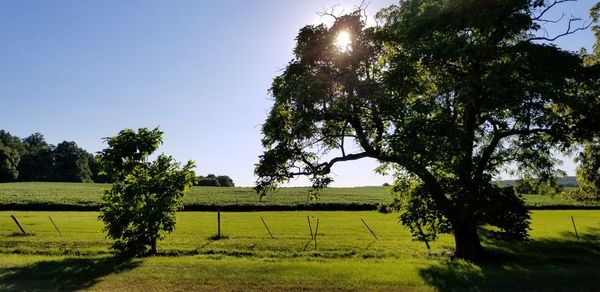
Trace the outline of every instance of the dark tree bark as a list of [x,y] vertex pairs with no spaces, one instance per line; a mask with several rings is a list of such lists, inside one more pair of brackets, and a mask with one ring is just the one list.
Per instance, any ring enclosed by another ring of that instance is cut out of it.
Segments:
[[477,230],[477,226],[472,224],[466,223],[462,223],[461,221],[453,222],[453,226],[455,243],[456,248],[454,257],[471,261],[476,261],[480,259],[483,255],[483,250]]
[[151,248],[149,252],[149,255],[155,255],[157,252],[157,239],[156,237],[152,237],[151,240]]

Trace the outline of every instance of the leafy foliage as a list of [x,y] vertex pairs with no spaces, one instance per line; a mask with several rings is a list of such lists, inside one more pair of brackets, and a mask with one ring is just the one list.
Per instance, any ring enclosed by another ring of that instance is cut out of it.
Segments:
[[[485,224],[495,225],[513,237],[526,238],[528,215],[523,200],[511,191],[497,188],[491,184],[491,178],[512,162],[517,164],[519,171],[545,179],[555,174],[552,150],[567,150],[585,136],[589,136],[597,125],[594,113],[600,105],[597,99],[599,90],[593,86],[600,74],[598,68],[585,67],[579,55],[536,41],[548,39],[535,35],[540,29],[544,13],[555,5],[541,1],[473,1],[408,0],[378,12],[379,27],[366,27],[360,11],[337,17],[332,26],[310,25],[299,30],[294,56],[281,75],[273,80],[271,93],[275,101],[262,128],[265,151],[255,169],[257,177],[256,189],[261,195],[297,175],[308,175],[316,189],[331,183],[330,171],[336,163],[371,157],[382,163],[380,171],[408,173],[416,179],[416,187],[408,191],[421,201],[407,200],[418,215],[406,217],[405,224],[412,220],[429,222],[440,214],[450,222],[456,239],[456,255],[461,258],[478,258],[482,252],[477,233],[478,226]],[[342,31],[351,35],[351,49],[340,51],[335,44],[336,36]]]
[[54,168],[55,176],[54,180],[58,181],[73,182],[91,182],[92,174],[89,165],[89,160],[88,153],[84,150],[77,146],[75,142],[70,142],[64,141],[57,145],[53,152]]
[[582,201],[600,201],[600,143],[596,142],[589,142],[585,143],[583,149],[578,158],[579,165],[576,171],[577,175],[577,180],[580,187],[572,197],[573,198]]
[[0,182],[7,182],[16,180],[18,176],[17,166],[19,162],[20,157],[16,151],[10,148],[0,145]]
[[174,230],[176,221],[175,216],[176,210],[182,206],[181,200],[192,184],[194,179],[194,163],[190,161],[182,167],[169,156],[161,154],[152,162],[147,162],[148,156],[152,154],[162,142],[162,133],[158,129],[150,130],[141,127],[138,132],[128,129],[123,130],[116,136],[106,139],[109,147],[102,151],[99,157],[99,161],[103,171],[116,177],[117,181],[113,184],[111,189],[105,191],[102,197],[103,205],[99,218],[105,223],[105,229],[109,237],[115,240],[113,248],[122,254],[129,256],[140,256],[156,253],[156,246],[157,240],[162,238],[161,231],[170,232]]
[[23,139],[11,135],[8,131],[0,130],[0,147],[5,148],[4,153],[7,158],[10,154],[11,165],[8,164],[8,160],[4,161],[4,169],[9,169],[10,169],[10,176],[6,170],[5,175],[13,180],[24,181],[48,181],[71,182],[110,182],[114,178],[103,176],[98,174],[99,170],[96,164],[94,156],[78,146],[75,142],[69,141],[64,141],[55,146],[47,143],[41,133],[35,133]]
[[417,179],[403,178],[399,178],[394,184],[393,192],[399,197],[394,202],[396,207],[400,212],[400,222],[410,230],[415,239],[427,242],[437,239],[439,233],[448,233],[452,230],[451,225],[447,218],[439,211],[435,207],[435,201],[426,195],[426,191],[423,185],[419,183]]
[[47,181],[56,180],[56,174],[54,167],[54,160],[53,153],[55,148],[53,145],[49,145],[45,140],[42,134],[38,133],[35,133],[22,140],[25,150],[25,151],[19,164],[19,181]]
[[516,193],[521,194],[538,194],[537,185],[537,181],[531,177],[529,176],[525,176],[524,178],[518,179],[513,187]]
[[195,185],[202,186],[212,186],[231,187],[235,186],[234,182],[233,181],[230,177],[225,175],[221,175],[217,176],[213,174],[208,174],[206,177],[202,176],[197,177],[197,179],[195,183]]
[[[594,136],[586,140],[583,144],[583,149],[577,158],[579,165],[576,171],[578,181],[580,188],[574,192],[569,193],[569,198],[581,201],[600,201],[600,131],[596,131]],[[595,36],[596,41],[594,45],[592,54],[584,54],[584,59],[586,64],[591,67],[596,67],[600,66],[600,3],[596,3],[590,11],[590,15],[594,23],[592,30]],[[600,82],[596,82],[596,88],[600,87]],[[588,88],[589,91],[594,88]],[[600,95],[596,97],[600,99]]]
[[18,166],[21,156],[20,158],[19,152],[22,148],[22,146],[19,137],[13,136],[8,132],[0,129],[0,182],[8,182],[16,180],[18,176]]
[[522,178],[517,180],[513,188],[516,193],[521,194],[530,194],[549,195],[553,196],[559,194],[561,194],[564,190],[563,186],[560,184],[559,180],[554,177],[547,178],[544,180],[534,178],[530,176],[525,176]]

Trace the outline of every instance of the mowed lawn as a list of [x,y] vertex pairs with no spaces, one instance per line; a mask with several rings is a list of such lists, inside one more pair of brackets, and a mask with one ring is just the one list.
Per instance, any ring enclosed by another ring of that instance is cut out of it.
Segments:
[[[216,212],[182,212],[178,214],[177,230],[159,244],[160,256],[130,260],[117,258],[108,252],[109,242],[104,236],[96,212],[0,212],[0,290],[75,290],[79,289],[112,290],[288,290],[511,290],[596,291],[600,285],[600,210],[570,210],[566,211],[533,211],[532,242],[520,243],[484,240],[488,254],[484,261],[476,264],[449,260],[448,252],[453,246],[453,239],[446,234],[433,244],[429,252],[423,243],[412,240],[407,230],[397,223],[397,215],[371,212],[225,212],[221,214],[223,234],[228,238],[220,240],[210,239],[216,232]],[[18,235],[19,230],[9,215],[15,215],[32,236]],[[317,247],[311,238],[307,215],[314,232],[318,218]],[[276,239],[271,239],[262,221],[262,217]],[[378,239],[371,234],[360,219],[364,220],[375,233]],[[571,215],[576,223],[579,239],[575,235]],[[52,218],[62,234],[58,233],[48,217]]]

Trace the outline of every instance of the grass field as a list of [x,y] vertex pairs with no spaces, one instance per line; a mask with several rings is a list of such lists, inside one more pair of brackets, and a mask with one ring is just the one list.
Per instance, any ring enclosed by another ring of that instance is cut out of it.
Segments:
[[[177,229],[158,245],[159,251],[164,254],[214,254],[271,257],[294,257],[315,256],[329,258],[345,258],[349,257],[368,258],[403,258],[417,252],[425,253],[425,244],[411,240],[409,232],[398,224],[397,214],[382,214],[372,211],[294,211],[290,212],[221,212],[221,225],[222,233],[229,238],[225,240],[214,240],[208,239],[217,233],[217,215],[213,212],[180,212],[177,216]],[[99,255],[108,253],[109,242],[102,232],[102,223],[97,220],[98,212],[0,212],[0,253],[62,255],[66,254],[79,255]],[[449,236],[445,236],[433,245],[434,250],[451,249],[452,243]],[[35,236],[18,236],[18,228],[9,215],[15,215],[27,231],[35,234]],[[311,221],[312,231],[316,229],[317,218],[319,221],[316,252],[313,241],[309,243],[310,233],[307,216]],[[363,219],[380,239],[376,240],[360,220]],[[268,232],[262,222],[262,217],[276,239],[271,239]],[[56,223],[62,235],[57,232],[48,216]]]
[[[184,198],[185,210],[258,210],[262,208],[283,209],[321,209],[325,204],[325,208],[340,209],[349,208],[353,210],[360,209],[373,210],[378,203],[391,201],[392,196],[386,187],[330,188],[322,190],[320,198],[316,201],[309,201],[307,197],[308,188],[283,188],[261,199],[252,188],[246,188],[233,187],[229,188],[219,187],[193,187]],[[0,208],[7,210],[21,209],[46,210],[60,210],[64,209],[85,210],[97,209],[100,203],[100,195],[103,189],[111,188],[109,184],[79,183],[61,183],[34,182],[30,183],[8,183],[0,184]]]
[[[307,200],[307,188],[283,188],[276,192],[272,192],[261,200],[252,188],[193,187],[189,193],[184,197],[184,210],[191,211],[218,210],[230,211],[255,210],[374,210],[378,204],[391,202],[393,196],[386,187],[328,188],[321,191],[320,199],[313,201]],[[57,183],[35,182],[33,183],[6,183],[0,184],[0,210],[95,210],[99,209],[101,189],[111,187],[106,184],[80,183]],[[525,198],[529,206],[533,208],[600,208],[600,204],[595,204],[567,201],[560,198],[540,195],[526,195]]]
[[[210,240],[216,232],[216,214],[212,212],[179,212],[177,229],[158,245],[161,256],[143,259],[127,260],[112,257],[108,250],[109,242],[102,233],[96,212],[0,212],[0,290],[92,289],[103,290],[182,290],[199,289],[222,290],[426,290],[560,290],[593,291],[600,287],[600,272],[597,267],[600,257],[600,210],[537,211],[532,212],[532,242],[510,243],[484,240],[488,256],[486,261],[476,264],[448,260],[448,252],[454,246],[451,237],[446,235],[432,245],[432,251],[428,252],[423,243],[412,241],[408,232],[397,223],[396,215],[373,212],[222,212],[222,230],[228,239]],[[314,231],[317,217],[319,221],[316,250],[311,239],[306,216],[310,217]],[[17,235],[18,229],[9,215],[15,215],[33,236]],[[380,238],[376,240],[361,222],[362,217]],[[271,239],[260,218],[264,219],[276,239]],[[61,231],[62,237],[53,227],[47,216],[52,217]],[[570,216],[575,220],[580,240],[576,238]]]

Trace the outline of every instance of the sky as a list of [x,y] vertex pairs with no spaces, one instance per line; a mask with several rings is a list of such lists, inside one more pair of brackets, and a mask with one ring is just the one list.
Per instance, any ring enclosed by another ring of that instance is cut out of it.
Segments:
[[[331,21],[316,14],[336,6],[336,12],[350,11],[359,1],[304,0],[300,1],[256,0],[192,1],[176,0],[137,1],[101,0],[79,1],[3,0],[0,5],[0,128],[22,138],[36,132],[42,133],[48,142],[55,145],[64,140],[73,141],[89,152],[96,152],[106,147],[101,138],[116,135],[122,128],[159,127],[164,133],[164,144],[159,150],[182,162],[191,159],[197,163],[197,174],[205,175],[209,173],[229,175],[240,186],[252,186],[255,180],[253,169],[262,151],[260,128],[272,103],[268,93],[271,82],[290,61],[298,30],[305,25]],[[378,165],[372,160],[361,160],[337,165],[333,168],[334,186],[380,185],[392,179],[374,174],[373,169]],[[582,47],[591,48],[594,40],[589,30],[559,39],[557,45],[576,52]],[[582,0],[559,7],[564,13],[587,19],[589,7],[596,1]],[[396,1],[372,0],[366,14],[370,15]],[[563,169],[573,175],[574,164],[568,160]],[[309,185],[305,179],[291,181],[291,186]],[[551,36],[558,28],[547,28]]]

